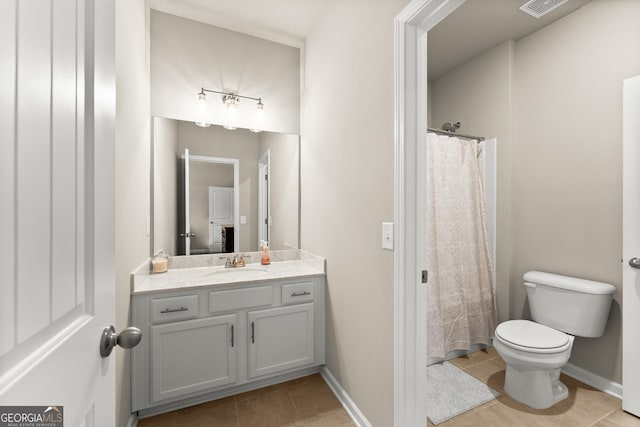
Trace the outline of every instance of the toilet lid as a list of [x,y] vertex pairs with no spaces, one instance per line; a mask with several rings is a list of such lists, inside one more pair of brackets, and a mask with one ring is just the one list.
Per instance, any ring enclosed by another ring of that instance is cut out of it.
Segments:
[[513,344],[517,346],[535,349],[552,349],[566,346],[569,342],[569,338],[565,333],[531,321],[525,320],[512,320],[501,323],[496,329],[495,335],[505,341]]

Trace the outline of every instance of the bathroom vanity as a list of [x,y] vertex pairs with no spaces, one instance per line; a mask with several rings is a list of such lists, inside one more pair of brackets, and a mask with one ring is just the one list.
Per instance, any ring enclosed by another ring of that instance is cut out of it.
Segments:
[[167,273],[154,275],[135,273],[132,279],[132,325],[142,329],[144,340],[132,351],[132,409],[142,416],[158,413],[207,401],[280,382],[317,371],[324,362],[324,295],[325,281],[324,260],[315,257],[305,260],[298,259],[274,262],[266,267],[251,261],[243,268],[226,268],[222,265],[211,267],[170,268]]

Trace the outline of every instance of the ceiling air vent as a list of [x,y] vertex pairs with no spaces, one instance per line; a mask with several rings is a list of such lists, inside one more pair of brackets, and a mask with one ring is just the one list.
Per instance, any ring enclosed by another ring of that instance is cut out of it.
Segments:
[[567,2],[569,0],[531,0],[519,8],[520,10],[536,18],[539,18],[558,7]]

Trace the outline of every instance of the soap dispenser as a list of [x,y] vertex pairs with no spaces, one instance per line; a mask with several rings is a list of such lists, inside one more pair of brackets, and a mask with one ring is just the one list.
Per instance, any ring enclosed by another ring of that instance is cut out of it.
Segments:
[[270,263],[270,253],[269,248],[266,241],[263,242],[261,260],[261,265],[269,265]]

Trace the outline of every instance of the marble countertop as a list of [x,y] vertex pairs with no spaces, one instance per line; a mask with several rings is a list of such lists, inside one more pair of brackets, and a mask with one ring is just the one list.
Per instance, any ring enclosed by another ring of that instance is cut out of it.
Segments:
[[303,277],[324,276],[324,264],[320,265],[316,262],[307,262],[303,260],[274,261],[269,265],[264,266],[259,263],[248,264],[244,267],[234,268],[226,268],[222,266],[215,266],[169,269],[166,273],[152,274],[137,274],[132,279],[132,295],[136,295],[157,292],[215,286],[220,286],[238,283],[257,283],[271,280]]

